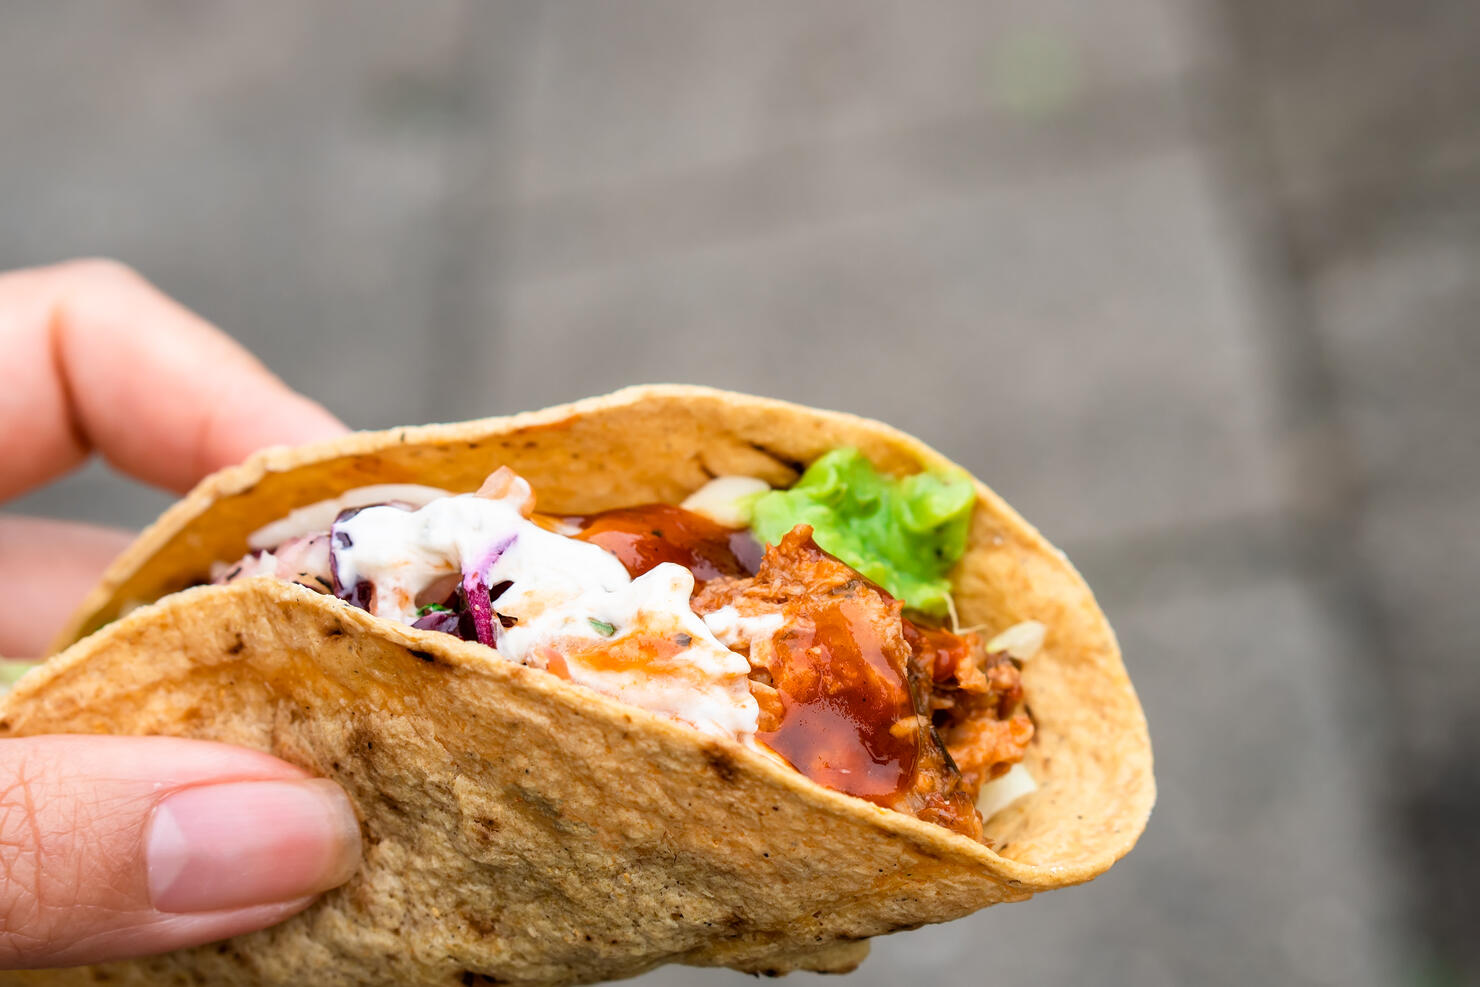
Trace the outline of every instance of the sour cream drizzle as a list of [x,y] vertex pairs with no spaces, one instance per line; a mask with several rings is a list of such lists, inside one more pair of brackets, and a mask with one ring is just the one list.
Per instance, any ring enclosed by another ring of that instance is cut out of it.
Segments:
[[452,574],[477,575],[485,587],[509,583],[493,603],[498,615],[514,620],[508,627],[495,618],[496,650],[506,660],[549,670],[625,702],[685,721],[705,733],[751,742],[760,710],[748,687],[749,662],[725,646],[689,605],[695,579],[683,566],[665,562],[633,580],[617,559],[597,546],[546,530],[523,516],[529,486],[520,480],[502,496],[466,495],[441,497],[413,510],[387,505],[368,507],[332,526],[334,575],[342,587],[367,580],[373,587],[372,613],[410,625],[417,619],[417,595]]
[[352,489],[337,497],[295,509],[284,518],[264,526],[248,536],[248,546],[255,550],[272,549],[294,538],[325,531],[343,509],[395,501],[419,508],[435,499],[451,496],[448,490],[415,484],[379,484]]

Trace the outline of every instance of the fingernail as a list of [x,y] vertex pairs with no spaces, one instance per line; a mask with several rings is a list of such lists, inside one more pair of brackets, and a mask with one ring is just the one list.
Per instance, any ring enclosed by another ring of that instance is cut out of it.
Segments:
[[149,892],[153,906],[163,912],[192,913],[282,902],[328,890],[348,880],[360,862],[359,826],[347,796],[333,781],[318,780],[241,782],[193,787],[174,792],[155,807],[145,837]]

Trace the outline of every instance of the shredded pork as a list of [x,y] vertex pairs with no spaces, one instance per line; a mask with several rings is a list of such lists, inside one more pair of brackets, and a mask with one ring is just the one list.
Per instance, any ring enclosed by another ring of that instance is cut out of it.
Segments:
[[809,529],[801,525],[766,552],[755,577],[713,579],[696,594],[691,604],[702,615],[732,606],[743,619],[779,615],[780,630],[731,645],[750,659],[752,688],[762,710],[760,739],[814,781],[980,839],[982,824],[973,804],[981,784],[1022,758],[1033,729],[1023,705],[1017,665],[1006,655],[985,656],[978,637],[918,626],[903,616],[902,603],[814,544]]

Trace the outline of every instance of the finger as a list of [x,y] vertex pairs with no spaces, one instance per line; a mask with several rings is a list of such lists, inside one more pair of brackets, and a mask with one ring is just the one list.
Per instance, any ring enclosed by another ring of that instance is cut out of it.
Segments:
[[173,738],[58,736],[0,740],[0,968],[24,968],[97,962],[161,952],[225,938],[273,924],[306,907],[313,896],[348,880],[359,863],[359,826],[347,797],[333,782],[314,778],[265,754],[211,743]]
[[133,533],[115,529],[46,519],[0,516],[0,598],[6,601],[0,609],[0,656],[23,659],[42,655],[56,630],[72,614],[108,564],[132,541]]
[[319,405],[291,390],[238,344],[122,266],[107,261],[85,261],[0,275],[0,442],[0,501],[43,483],[78,465],[94,448],[119,469],[149,483],[177,491],[186,490],[201,477],[266,445],[299,443],[343,433],[345,427]]

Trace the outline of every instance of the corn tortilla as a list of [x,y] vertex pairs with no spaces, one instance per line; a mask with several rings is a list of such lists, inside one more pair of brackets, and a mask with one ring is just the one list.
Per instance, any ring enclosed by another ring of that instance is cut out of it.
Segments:
[[512,417],[360,434],[305,447],[272,449],[206,479],[122,554],[57,644],[62,649],[0,701],[0,737],[58,733],[166,734],[231,742],[270,752],[346,787],[361,819],[365,864],[352,880],[280,926],[213,945],[128,963],[22,975],[22,982],[140,984],[571,984],[630,976],[663,963],[727,966],[750,972],[849,971],[867,954],[867,939],[1093,879],[1129,850],[1143,830],[1155,796],[1147,725],[1108,623],[1071,563],[980,482],[967,551],[951,576],[961,622],[994,633],[1029,618],[1048,626],[1044,648],[1024,669],[1025,694],[1038,730],[1026,761],[1040,788],[986,821],[987,844],[824,788],[754,752],[496,656],[477,644],[375,618],[336,599],[268,578],[204,587],[212,562],[242,556],[248,534],[293,509],[367,484],[411,482],[470,492],[501,464],[528,478],[544,512],[577,514],[654,501],[678,502],[715,475],[742,473],[786,486],[814,459],[838,445],[856,445],[878,468],[898,475],[954,465],[920,442],[876,421],[706,388],[657,384]]

